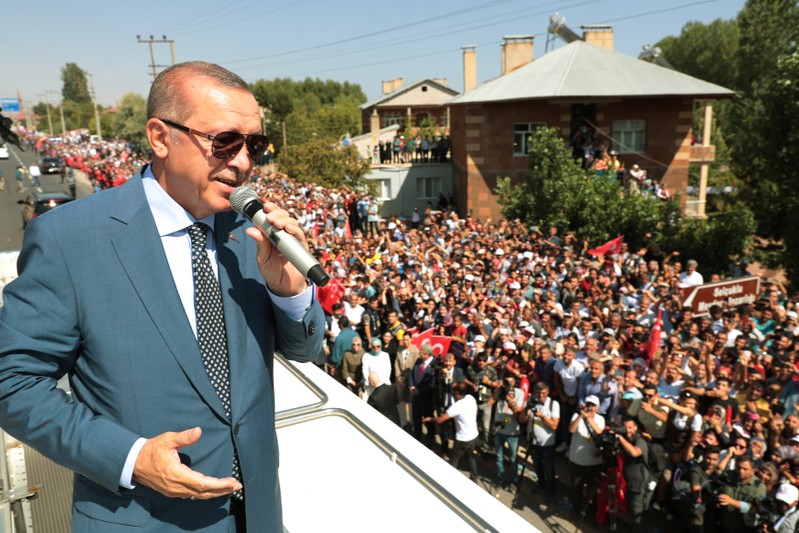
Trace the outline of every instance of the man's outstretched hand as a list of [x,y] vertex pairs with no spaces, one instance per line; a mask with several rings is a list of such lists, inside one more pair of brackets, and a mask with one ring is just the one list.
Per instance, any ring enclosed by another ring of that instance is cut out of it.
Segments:
[[179,455],[180,448],[194,444],[200,439],[202,431],[198,426],[181,432],[167,432],[147,440],[139,454],[134,467],[133,478],[134,482],[147,486],[169,497],[207,499],[228,495],[242,488],[242,484],[232,477],[222,478],[209,477],[193,470],[181,462]]

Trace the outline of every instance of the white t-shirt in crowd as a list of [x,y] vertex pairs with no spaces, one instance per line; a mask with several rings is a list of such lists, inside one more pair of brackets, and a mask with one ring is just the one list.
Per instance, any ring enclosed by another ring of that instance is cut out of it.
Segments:
[[[577,430],[573,433],[569,450],[568,457],[571,462],[581,466],[592,466],[602,464],[602,459],[601,454],[596,446],[587,426],[585,420],[580,420]],[[605,426],[605,418],[598,414],[594,414],[594,424],[603,430]],[[580,417],[580,413],[575,413],[570,422],[572,422],[578,417]]]
[[577,389],[579,382],[579,378],[583,373],[585,369],[584,365],[575,359],[572,362],[567,368],[562,359],[558,359],[554,367],[554,371],[559,374],[563,385],[563,392],[568,396],[572,397],[577,395]]
[[478,409],[475,398],[469,394],[457,401],[445,411],[455,421],[456,429],[455,440],[462,442],[468,442],[478,437],[477,415]]
[[560,419],[560,407],[558,402],[552,398],[548,397],[544,403],[531,410],[528,422],[528,434],[532,433],[533,439],[533,444],[539,446],[554,446],[556,438],[556,430],[551,429],[546,425],[542,419],[534,416],[534,412],[539,412],[548,418]]

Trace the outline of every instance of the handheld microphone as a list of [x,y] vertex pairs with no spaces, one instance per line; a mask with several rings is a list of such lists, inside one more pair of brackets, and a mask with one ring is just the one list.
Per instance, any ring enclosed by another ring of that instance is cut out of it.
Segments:
[[326,285],[330,278],[319,263],[295,237],[283,230],[274,228],[265,218],[264,206],[254,191],[246,186],[239,186],[233,190],[230,196],[230,203],[233,210],[238,213],[242,214],[264,233],[269,240],[287,260],[306,277],[320,287]]

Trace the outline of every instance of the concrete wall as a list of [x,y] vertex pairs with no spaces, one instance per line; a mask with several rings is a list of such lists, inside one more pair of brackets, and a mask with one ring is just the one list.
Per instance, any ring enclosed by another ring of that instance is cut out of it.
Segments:
[[435,209],[437,198],[417,198],[417,177],[439,177],[441,181],[441,191],[447,194],[451,192],[453,183],[452,166],[448,163],[429,163],[404,166],[384,166],[374,167],[366,177],[367,180],[391,180],[392,199],[380,198],[382,204],[381,217],[388,217],[393,214],[410,217],[414,207],[423,212],[429,201]]

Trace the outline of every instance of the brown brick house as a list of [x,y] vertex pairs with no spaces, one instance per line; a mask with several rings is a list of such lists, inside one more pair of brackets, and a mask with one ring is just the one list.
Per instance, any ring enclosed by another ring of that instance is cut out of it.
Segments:
[[558,128],[564,140],[569,141],[581,127],[588,127],[604,138],[609,149],[615,149],[628,168],[636,162],[673,192],[686,190],[690,162],[705,163],[714,160],[714,146],[692,146],[692,113],[696,103],[735,96],[731,90],[581,41],[576,41],[523,66],[465,92],[449,101],[453,173],[453,195],[460,212],[471,211],[480,218],[499,218],[499,210],[493,190],[499,177],[509,176],[518,181],[530,171],[526,148],[526,132],[540,125]]

